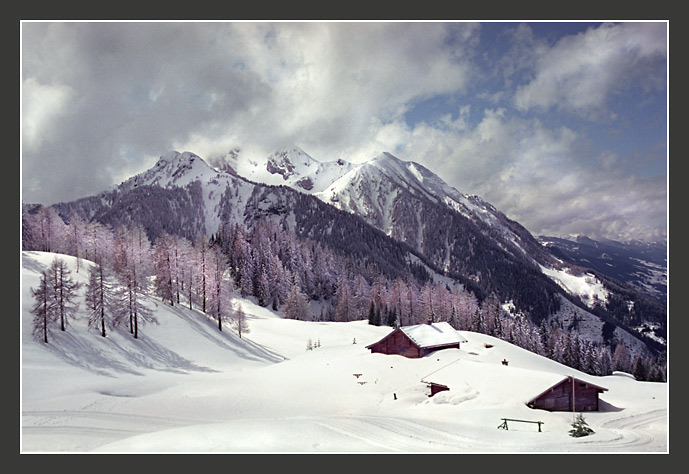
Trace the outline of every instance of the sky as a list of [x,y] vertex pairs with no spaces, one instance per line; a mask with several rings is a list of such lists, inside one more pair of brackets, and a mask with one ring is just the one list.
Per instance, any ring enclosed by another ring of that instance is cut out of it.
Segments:
[[589,22],[26,22],[21,23],[21,196],[24,203],[54,204],[97,194],[150,167],[168,150],[191,151],[209,161],[235,148],[266,152],[297,146],[319,161],[342,159],[361,163],[385,151],[425,166],[461,192],[478,195],[536,235],[565,236],[580,233],[596,239],[665,241],[668,227],[668,23],[664,21]]

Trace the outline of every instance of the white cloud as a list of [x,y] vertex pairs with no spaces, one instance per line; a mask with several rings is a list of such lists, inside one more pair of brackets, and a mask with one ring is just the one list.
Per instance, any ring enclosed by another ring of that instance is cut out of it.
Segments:
[[[317,159],[362,161],[384,151],[424,164],[461,191],[480,195],[536,233],[556,228],[558,218],[590,228],[604,226],[616,232],[637,226],[642,214],[656,216],[662,193],[656,193],[658,182],[636,190],[637,181],[624,181],[625,154],[612,149],[590,154],[587,133],[544,119],[525,118],[509,108],[509,94],[516,91],[515,104],[530,117],[542,110],[564,110],[588,117],[611,116],[610,98],[633,87],[650,91],[665,84],[654,68],[666,55],[665,24],[628,23],[599,26],[549,45],[526,24],[510,29],[512,47],[503,55],[481,63],[481,26],[474,23],[320,23],[28,23],[23,25],[24,133],[23,180],[26,201],[47,203],[92,195],[151,165],[167,150],[192,151],[207,159],[236,147],[271,151],[296,144]],[[438,96],[451,97],[456,109],[409,125],[404,116],[420,102]],[[490,88],[484,75],[505,80],[504,88]],[[624,199],[649,201],[635,208],[623,207]],[[489,64],[495,70],[479,72],[477,64]],[[595,203],[608,203],[610,210],[595,210]],[[79,169],[81,179],[74,183],[74,169]],[[592,160],[597,168],[586,167]]]
[[405,146],[399,154],[401,159],[419,162],[438,174],[461,192],[479,195],[535,234],[562,235],[566,233],[582,233],[592,237],[661,239],[665,237],[666,217],[666,188],[663,178],[637,178],[626,176],[624,166],[610,166],[622,158],[605,152],[596,160],[589,160],[591,152],[584,135],[565,127],[550,127],[536,119],[518,118],[502,110],[487,109],[482,120],[472,129],[441,130],[421,123],[402,139]]
[[606,106],[611,96],[621,91],[636,86],[647,89],[665,85],[665,71],[657,68],[658,63],[665,60],[667,52],[666,23],[622,23],[618,24],[605,24],[576,35],[564,37],[550,49],[541,48],[534,60],[535,77],[527,84],[518,87],[514,100],[515,106],[521,110],[555,108],[586,116],[603,113],[609,115]]
[[35,77],[24,78],[22,85],[22,128],[23,146],[31,150],[35,150],[39,148],[43,140],[53,135],[52,122],[59,119],[61,115],[67,113],[68,105],[73,93],[70,87],[62,85],[41,84]]

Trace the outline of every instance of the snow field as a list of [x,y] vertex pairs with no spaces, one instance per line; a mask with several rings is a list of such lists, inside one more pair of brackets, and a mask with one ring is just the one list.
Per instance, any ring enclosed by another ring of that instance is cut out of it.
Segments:
[[[56,255],[24,251],[22,281],[22,452],[666,452],[668,448],[667,413],[667,384],[638,382],[623,374],[601,377],[589,376],[484,334],[461,332],[468,341],[458,349],[441,350],[419,360],[371,353],[364,347],[385,336],[391,328],[369,326],[365,320],[344,323],[292,321],[249,300],[241,300],[251,330],[240,340],[227,324],[222,333],[201,312],[182,306],[171,307],[152,297],[148,301],[160,323],[141,326],[139,339],[134,341],[126,327],[109,331],[106,338],[87,328],[85,308],[64,334],[54,329],[48,346],[31,338],[30,288],[36,286],[41,272]],[[583,414],[596,434],[578,440],[567,435],[573,414],[530,410],[524,403],[544,390],[542,385],[570,374],[609,389],[600,396],[604,411]],[[544,421],[542,434],[533,424],[511,423],[508,431],[497,429],[502,417]],[[450,380],[451,389],[429,398],[425,380]],[[76,279],[85,282],[88,262],[83,262]],[[68,256],[60,256],[74,269],[76,260]],[[305,350],[309,339],[321,347]]]

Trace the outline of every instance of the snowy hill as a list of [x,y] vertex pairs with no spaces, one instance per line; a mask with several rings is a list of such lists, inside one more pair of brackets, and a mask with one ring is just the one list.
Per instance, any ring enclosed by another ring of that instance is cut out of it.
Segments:
[[[135,341],[124,327],[109,332],[106,338],[88,329],[83,309],[64,333],[54,330],[48,345],[31,338],[31,287],[36,287],[41,273],[57,255],[68,263],[76,280],[84,282],[88,263],[83,261],[77,275],[74,257],[38,252],[23,252],[21,277],[22,319],[22,452],[668,452],[667,384],[638,382],[625,375],[591,377],[486,335],[462,331],[467,341],[458,349],[445,349],[418,360],[370,353],[365,346],[382,338],[391,328],[371,326],[364,320],[345,323],[296,321],[242,299],[251,332],[240,338],[230,331],[220,332],[202,313],[182,306],[171,307],[150,296],[145,302],[154,312],[159,324],[146,324]],[[572,413],[553,413],[526,408],[524,399],[539,394],[543,380],[571,375],[609,389],[601,397],[602,411],[584,414],[595,434],[582,439],[568,436]],[[430,398],[422,379],[440,370],[452,372],[457,385]],[[529,424],[497,430],[502,417],[544,421],[542,434]],[[319,347],[306,351],[309,340]]]

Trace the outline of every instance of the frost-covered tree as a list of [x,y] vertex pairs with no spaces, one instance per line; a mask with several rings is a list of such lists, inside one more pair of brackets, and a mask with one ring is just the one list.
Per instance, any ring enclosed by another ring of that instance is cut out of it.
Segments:
[[197,289],[196,294],[201,304],[202,312],[206,313],[207,297],[207,279],[209,268],[207,261],[208,243],[204,236],[199,236],[194,243],[194,248],[196,256],[196,261],[198,270],[197,273]]
[[229,301],[232,290],[232,281],[228,274],[226,259],[219,246],[215,245],[208,248],[206,252],[206,261],[205,265],[207,272],[205,280],[207,287],[207,298],[206,313],[218,322],[218,330],[222,331],[222,322],[228,319],[230,312]]
[[246,315],[240,302],[236,309],[233,313],[232,318],[232,322],[234,327],[237,332],[239,337],[242,338],[242,334],[251,332],[250,331]]
[[143,302],[148,289],[148,270],[150,266],[150,259],[151,249],[150,242],[141,226],[132,226],[126,229],[121,227],[116,233],[113,256],[113,267],[119,281],[123,288],[122,295],[123,301],[122,303],[127,310],[129,317],[129,326],[134,338],[138,338],[138,330],[139,324],[144,324],[148,322],[157,322],[151,310]]
[[412,320],[409,301],[408,302],[409,294],[406,282],[400,277],[397,277],[390,285],[388,293],[388,303],[390,308],[394,308],[400,321],[400,324],[404,326],[413,324],[417,321]]
[[33,231],[39,250],[47,252],[54,252],[62,249],[65,241],[66,227],[63,221],[57,213],[52,207],[42,207],[35,215],[33,219]]
[[115,237],[112,231],[96,221],[85,223],[83,239],[83,244],[84,258],[97,263],[111,262],[111,266],[116,259],[115,250]]
[[33,315],[33,335],[35,339],[48,343],[48,336],[50,333],[50,327],[57,319],[57,313],[55,310],[55,304],[51,294],[51,290],[48,281],[48,276],[45,270],[41,275],[38,287],[30,289],[34,300],[31,311]]
[[167,301],[173,307],[177,296],[173,282],[176,278],[174,272],[176,265],[176,260],[174,238],[167,233],[163,232],[156,240],[153,246],[152,253],[152,261],[153,273],[155,277],[155,287],[156,293],[163,301]]
[[594,374],[604,376],[612,374],[612,358],[609,346],[603,346],[596,351],[596,355],[594,359],[595,367]]
[[89,328],[97,328],[100,330],[102,337],[106,337],[106,322],[108,327],[117,327],[123,319],[124,313],[113,284],[111,276],[108,269],[102,264],[94,264],[89,269],[88,281],[86,288],[85,300],[87,305],[89,317],[88,322]]
[[75,257],[76,257],[76,273],[79,272],[82,251],[84,247],[84,238],[87,223],[80,217],[76,214],[72,214],[69,219],[66,232],[67,248],[67,253]]
[[306,295],[296,283],[291,288],[285,303],[284,312],[286,317],[291,319],[310,320],[311,316],[309,301]]
[[76,300],[77,294],[77,290],[81,287],[81,283],[76,282],[72,279],[71,272],[63,259],[59,258],[55,258],[51,264],[48,271],[50,292],[54,302],[56,315],[60,322],[60,327],[61,331],[65,331],[70,319],[75,318],[79,306]]
[[418,302],[419,312],[419,316],[416,321],[416,323],[437,322],[437,314],[434,302],[434,297],[433,284],[429,281],[423,285],[420,291]]
[[479,310],[479,304],[476,296],[472,293],[456,287],[454,295],[455,302],[459,323],[458,329],[463,330],[471,330],[473,326],[473,321],[476,314]]
[[480,310],[483,317],[484,329],[486,333],[493,336],[497,336],[502,332],[501,315],[501,307],[500,300],[495,293],[491,293],[480,305]]
[[631,356],[628,349],[622,343],[618,343],[616,347],[612,357],[612,368],[614,371],[631,372]]
[[357,319],[356,307],[351,288],[347,276],[341,276],[338,281],[337,291],[336,295],[337,301],[334,313],[334,321],[341,322],[351,321]]

